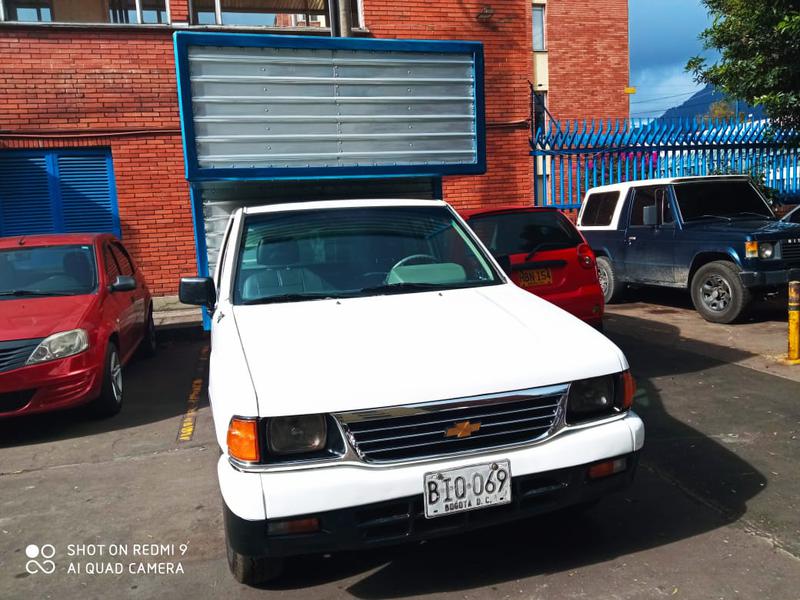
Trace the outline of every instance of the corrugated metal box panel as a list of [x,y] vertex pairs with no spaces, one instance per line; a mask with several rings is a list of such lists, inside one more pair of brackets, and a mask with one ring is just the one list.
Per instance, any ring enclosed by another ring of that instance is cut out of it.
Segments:
[[178,32],[175,39],[188,177],[195,180],[231,177],[315,177],[336,175],[477,173],[485,171],[483,132],[482,45],[472,42],[432,42],[190,33]]

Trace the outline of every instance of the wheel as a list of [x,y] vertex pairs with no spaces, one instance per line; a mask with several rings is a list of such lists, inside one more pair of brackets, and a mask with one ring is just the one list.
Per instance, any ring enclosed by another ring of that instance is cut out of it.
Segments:
[[605,303],[609,304],[620,301],[624,292],[625,284],[618,280],[611,262],[607,257],[601,256],[596,258],[599,283],[603,292]]
[[241,583],[248,585],[257,585],[265,583],[278,577],[283,572],[284,562],[283,558],[265,557],[253,557],[240,554],[233,549],[226,532],[226,548],[227,558],[230,570],[236,580]]
[[100,395],[91,405],[92,412],[98,417],[109,417],[117,414],[121,409],[123,401],[123,380],[121,360],[117,346],[113,341],[109,341],[107,347],[104,366],[102,386]]
[[746,312],[752,299],[750,291],[742,285],[739,275],[739,270],[734,264],[726,261],[714,261],[703,266],[695,273],[690,283],[690,290],[693,303],[698,313],[706,320],[717,323],[731,323],[737,320]]
[[154,323],[152,307],[148,310],[148,316],[145,325],[145,331],[144,336],[140,344],[139,349],[141,356],[146,357],[153,357],[157,351],[157,339],[156,328]]

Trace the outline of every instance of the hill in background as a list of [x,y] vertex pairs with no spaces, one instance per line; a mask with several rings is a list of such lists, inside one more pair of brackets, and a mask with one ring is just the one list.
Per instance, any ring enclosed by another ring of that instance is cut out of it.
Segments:
[[[659,118],[689,118],[709,116],[712,110],[712,105],[719,102],[727,102],[732,110],[735,112],[735,102],[728,99],[713,86],[709,84],[704,88],[683,102],[681,105],[669,109]],[[739,113],[746,116],[750,115],[758,119],[766,117],[761,107],[753,107],[742,101],[739,101]]]

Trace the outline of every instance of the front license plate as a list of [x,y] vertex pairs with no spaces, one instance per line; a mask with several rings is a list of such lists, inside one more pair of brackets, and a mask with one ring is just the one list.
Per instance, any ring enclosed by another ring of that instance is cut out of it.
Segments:
[[428,473],[424,475],[424,496],[425,518],[432,518],[482,508],[511,503],[511,477],[510,462],[506,460],[485,464],[475,465],[445,471]]
[[524,270],[520,271],[519,274],[520,286],[524,288],[528,288],[552,284],[553,281],[551,269],[547,268],[541,268],[543,269]]

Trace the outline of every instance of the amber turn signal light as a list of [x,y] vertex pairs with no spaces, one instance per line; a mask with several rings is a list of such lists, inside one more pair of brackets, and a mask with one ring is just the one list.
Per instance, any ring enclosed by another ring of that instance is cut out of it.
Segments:
[[259,462],[260,458],[260,450],[258,438],[258,425],[256,419],[250,419],[233,417],[230,422],[227,434],[227,442],[228,452],[231,457],[246,462]]
[[635,380],[629,371],[622,372],[622,410],[627,410],[631,408],[633,404],[633,401],[636,390],[636,385]]
[[320,530],[319,518],[311,517],[313,518],[297,519],[284,521],[272,522],[268,523],[268,535],[289,535],[307,533],[312,533]]
[[597,479],[605,477],[624,471],[627,466],[627,462],[625,458],[606,461],[589,466],[588,475],[590,479]]

